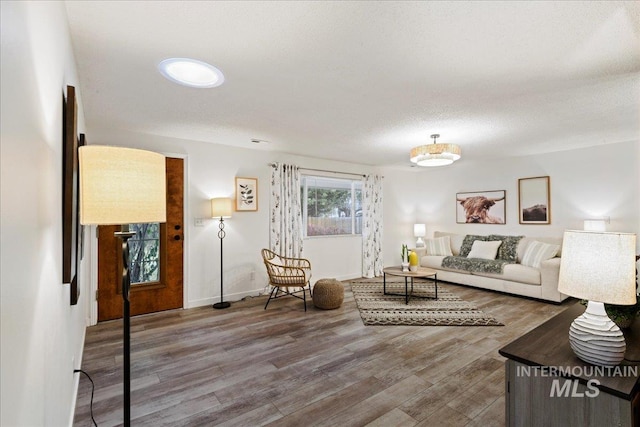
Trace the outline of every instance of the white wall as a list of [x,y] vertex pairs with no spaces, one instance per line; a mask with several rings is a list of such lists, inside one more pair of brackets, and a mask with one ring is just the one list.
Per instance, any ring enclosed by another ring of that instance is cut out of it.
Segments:
[[[86,320],[88,291],[82,286],[80,304],[70,307],[70,285],[62,283],[62,97],[67,84],[78,86],[74,59],[69,38],[65,6],[58,2],[4,2],[0,3],[1,31],[1,143],[0,147],[1,175],[0,287],[1,291],[1,397],[0,424],[4,426],[63,426],[71,423],[79,374],[73,374],[73,369],[80,366]],[[79,131],[84,129],[83,109],[80,96],[78,109]],[[89,282],[84,262],[81,267],[81,285]]]
[[[448,167],[426,168],[415,171],[385,171],[385,256],[385,265],[397,264],[399,260],[399,249],[402,243],[415,242],[412,232],[414,223],[426,223],[427,235],[432,236],[434,231],[446,231],[464,234],[521,234],[529,236],[562,236],[565,229],[582,229],[584,219],[608,216],[612,219],[607,231],[616,231],[640,233],[640,142],[628,142],[546,154],[484,161],[462,160]],[[488,190],[506,190],[506,225],[476,224],[457,224],[455,217],[455,196],[457,192],[487,191]],[[551,225],[520,225],[518,221],[518,179],[523,177],[550,176],[551,200]]]
[[[368,166],[322,160],[260,150],[254,150],[112,130],[94,132],[89,138],[91,143],[120,145],[186,155],[188,172],[186,241],[187,261],[187,290],[186,307],[211,304],[219,299],[219,246],[217,220],[207,220],[204,227],[194,227],[194,218],[208,217],[210,210],[209,201],[210,197],[233,196],[235,176],[258,178],[259,212],[236,212],[226,225],[227,236],[224,241],[224,274],[225,298],[236,300],[262,291],[267,282],[259,251],[262,247],[268,247],[269,195],[270,162],[282,161],[295,163],[302,167],[326,169],[358,173],[378,172],[384,174],[384,265],[393,265],[399,262],[399,249],[402,243],[414,244],[413,223],[426,222],[429,236],[436,230],[482,234],[497,233],[536,236],[561,236],[565,229],[582,228],[582,219],[606,215],[611,217],[609,230],[639,232],[639,183],[628,176],[638,176],[638,143],[625,143],[565,152],[481,162],[465,160],[444,168],[407,169],[387,168],[379,170]],[[304,256],[310,258],[314,267],[314,280],[324,277],[350,278],[361,276],[361,237],[307,238],[304,243]],[[455,224],[455,193],[460,192],[506,189],[507,225]],[[552,225],[519,225],[517,215],[517,178],[550,175]],[[611,154],[613,149],[626,155]]]
[[[217,234],[219,221],[208,219],[203,227],[195,227],[194,218],[208,218],[210,214],[210,197],[234,197],[234,177],[250,177],[258,179],[258,212],[234,212],[233,217],[225,221],[224,258],[224,290],[225,300],[237,300],[249,295],[255,295],[264,290],[267,283],[266,273],[260,254],[260,249],[269,247],[269,186],[271,170],[268,164],[276,161],[294,163],[301,167],[334,170],[343,172],[362,173],[372,172],[372,167],[310,158],[266,151],[232,147],[224,145],[182,140],[111,129],[93,131],[87,136],[90,144],[120,145],[186,156],[187,178],[187,193],[185,234],[185,247],[187,255],[185,284],[188,291],[185,301],[185,308],[211,304],[219,300],[220,290],[220,244]],[[325,277],[335,277],[341,279],[360,277],[362,269],[361,248],[361,237],[346,237],[316,238],[305,239],[303,255],[311,260],[313,268],[313,281]]]

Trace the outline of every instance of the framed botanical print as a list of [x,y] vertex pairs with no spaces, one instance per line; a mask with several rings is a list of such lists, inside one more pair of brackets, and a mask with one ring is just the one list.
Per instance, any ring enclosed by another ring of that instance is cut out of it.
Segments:
[[539,176],[541,177],[522,178],[518,180],[518,189],[519,199],[518,203],[519,219],[519,224],[550,224],[550,180],[549,176]]
[[253,178],[235,177],[235,207],[236,211],[258,211],[258,182],[257,178]]

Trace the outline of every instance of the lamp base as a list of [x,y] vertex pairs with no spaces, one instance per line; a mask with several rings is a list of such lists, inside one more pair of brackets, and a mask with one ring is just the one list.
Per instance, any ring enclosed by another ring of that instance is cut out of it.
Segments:
[[220,309],[229,308],[231,304],[228,302],[221,302],[213,304],[213,308],[218,309]]
[[626,348],[626,343],[623,334],[619,328],[607,315],[604,308],[604,303],[589,301],[585,312],[580,316],[574,320],[570,327],[569,336],[570,345],[576,355],[582,360],[589,363],[600,366],[616,366],[623,360]]
[[422,238],[422,237],[418,237],[416,243],[416,248],[423,248],[427,246]]

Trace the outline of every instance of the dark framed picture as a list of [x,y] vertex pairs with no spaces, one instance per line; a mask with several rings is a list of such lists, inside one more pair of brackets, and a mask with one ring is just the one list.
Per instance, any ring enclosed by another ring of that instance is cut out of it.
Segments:
[[78,253],[79,231],[78,198],[79,190],[78,167],[77,106],[74,86],[67,86],[66,100],[63,95],[63,180],[62,184],[63,204],[63,221],[62,225],[63,243],[63,272],[62,283],[69,283],[71,287],[70,302],[73,305],[77,304],[79,291],[77,272],[79,261]]
[[506,212],[505,206],[506,190],[494,190],[492,191],[468,192],[456,193],[456,223],[504,224],[505,224]]
[[258,182],[257,178],[251,178],[235,177],[235,203],[236,211],[258,211]]
[[550,176],[539,176],[541,177],[522,178],[518,180],[518,192],[519,198],[518,202],[519,220],[520,224],[551,224],[550,197]]

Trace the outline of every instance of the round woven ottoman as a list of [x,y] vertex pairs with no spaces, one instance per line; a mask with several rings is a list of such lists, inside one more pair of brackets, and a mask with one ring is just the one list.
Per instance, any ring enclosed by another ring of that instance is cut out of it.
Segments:
[[335,279],[319,279],[316,283],[313,289],[313,302],[315,307],[327,310],[339,308],[344,300],[344,287],[341,282],[340,282]]

